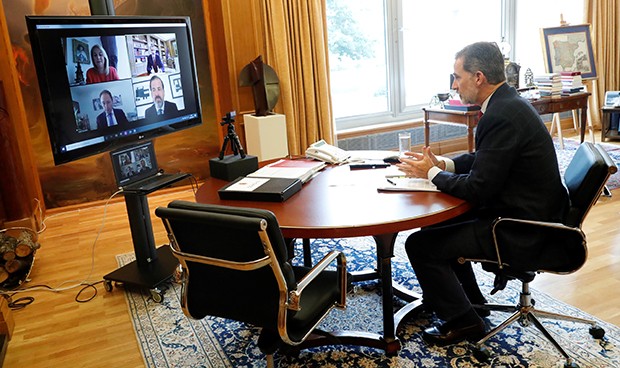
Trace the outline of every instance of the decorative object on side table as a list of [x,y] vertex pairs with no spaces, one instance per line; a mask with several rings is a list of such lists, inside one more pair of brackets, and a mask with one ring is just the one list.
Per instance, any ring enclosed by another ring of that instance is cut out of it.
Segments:
[[507,84],[515,88],[515,89],[519,89],[519,72],[521,67],[517,63],[509,61],[507,61],[507,63],[505,67],[505,71],[507,82]]
[[239,86],[251,86],[253,90],[253,94],[255,107],[255,116],[266,116],[274,113],[272,111],[279,98],[280,91],[279,86],[279,80],[274,70],[268,65],[263,63],[261,54],[259,56],[243,68],[239,75]]

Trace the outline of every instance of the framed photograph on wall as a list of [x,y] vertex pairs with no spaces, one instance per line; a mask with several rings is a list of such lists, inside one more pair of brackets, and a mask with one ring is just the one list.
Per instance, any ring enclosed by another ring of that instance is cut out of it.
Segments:
[[90,57],[88,44],[76,39],[72,39],[73,58],[73,62],[77,64],[78,62],[82,64],[90,64]]
[[170,88],[171,88],[173,98],[177,98],[183,96],[183,92],[181,82],[180,74],[179,73],[175,74],[169,75]]
[[582,79],[593,79],[597,78],[596,66],[591,41],[590,24],[581,24],[583,25],[564,26],[541,29],[541,36],[543,39],[543,52],[545,59],[545,65],[547,73],[572,72],[577,71],[581,72]]
[[135,102],[137,106],[148,104],[152,102],[150,92],[150,84],[149,80],[139,82],[133,84]]

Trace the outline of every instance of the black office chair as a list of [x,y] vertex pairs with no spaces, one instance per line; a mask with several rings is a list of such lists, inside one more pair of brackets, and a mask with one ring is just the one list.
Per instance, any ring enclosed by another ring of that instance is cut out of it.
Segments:
[[[277,219],[272,212],[265,210],[201,204],[183,201],[173,201],[166,207],[157,208],[155,212],[163,221],[169,237],[173,254],[180,262],[182,289],[181,307],[188,317],[201,319],[208,315],[231,319],[262,327],[257,346],[267,355],[267,363],[270,368],[274,366],[273,354],[280,348],[301,344],[314,330],[333,307],[345,308],[347,279],[346,272],[346,259],[342,253],[333,250],[312,268],[292,266],[288,261],[287,249]],[[337,264],[336,270],[325,270],[332,263]]]
[[[606,332],[594,321],[555,313],[537,309],[529,291],[529,284],[534,280],[536,273],[545,272],[560,274],[567,274],[575,272],[585,263],[587,256],[586,238],[581,228],[583,222],[590,209],[597,201],[609,176],[617,171],[616,166],[602,147],[585,141],[579,147],[564,174],[564,183],[568,190],[570,198],[570,206],[563,223],[553,223],[505,218],[500,218],[495,221],[493,227],[493,236],[496,249],[497,259],[492,261],[460,258],[460,262],[471,261],[480,262],[485,270],[496,273],[492,294],[503,289],[509,280],[518,280],[523,284],[518,305],[499,305],[493,304],[475,305],[475,307],[494,311],[511,312],[513,314],[476,343],[475,357],[483,362],[490,357],[490,351],[483,345],[486,341],[517,320],[523,326],[535,325],[566,359],[565,367],[579,367],[539,321],[538,317],[578,322],[591,325],[589,333],[595,338],[602,338]],[[502,240],[511,237],[527,236],[534,233],[544,239],[533,248],[536,253],[529,254],[528,259],[520,259],[510,253],[510,249],[502,247]]]

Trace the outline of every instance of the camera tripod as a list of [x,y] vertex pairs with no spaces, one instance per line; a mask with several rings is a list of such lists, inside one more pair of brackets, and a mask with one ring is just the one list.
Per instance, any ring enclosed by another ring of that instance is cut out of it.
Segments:
[[228,143],[230,143],[232,151],[234,155],[240,154],[241,158],[245,158],[246,154],[243,149],[240,142],[238,135],[236,133],[234,125],[234,120],[235,112],[227,113],[220,125],[228,125],[227,134],[224,140],[221,150],[219,154],[219,158],[221,161],[224,157]]

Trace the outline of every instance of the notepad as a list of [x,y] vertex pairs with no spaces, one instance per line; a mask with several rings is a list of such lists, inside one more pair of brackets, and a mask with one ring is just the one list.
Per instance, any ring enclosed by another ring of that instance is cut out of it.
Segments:
[[402,192],[409,191],[421,191],[440,192],[437,188],[431,181],[427,179],[417,178],[405,178],[401,177],[399,178],[394,177],[392,178],[386,178],[385,185],[380,185],[376,190],[383,191],[398,191]]

